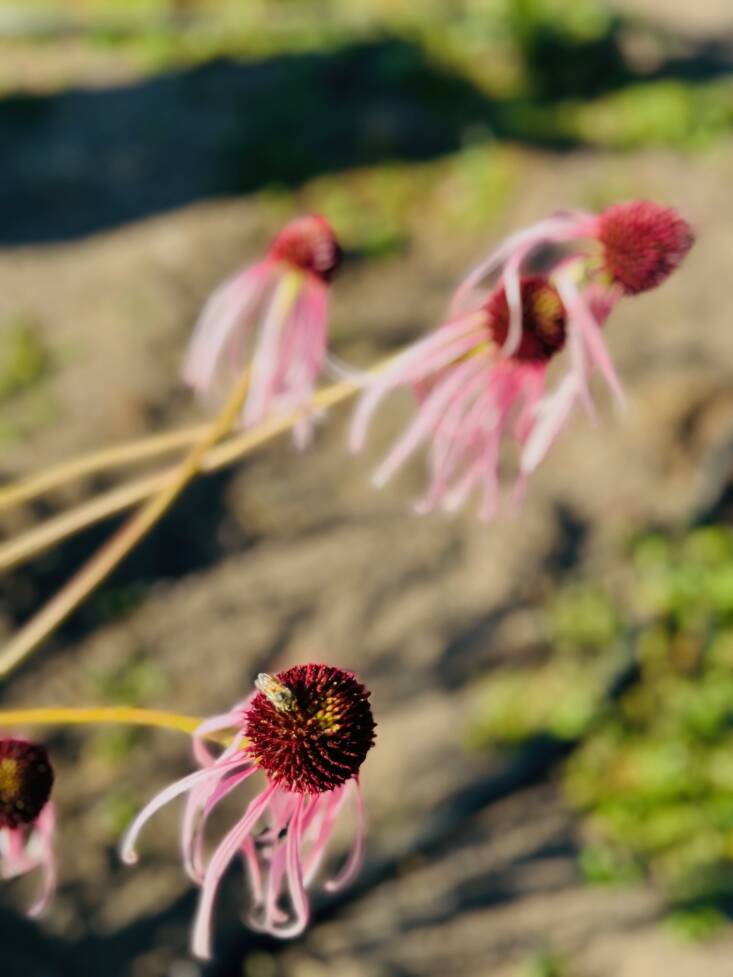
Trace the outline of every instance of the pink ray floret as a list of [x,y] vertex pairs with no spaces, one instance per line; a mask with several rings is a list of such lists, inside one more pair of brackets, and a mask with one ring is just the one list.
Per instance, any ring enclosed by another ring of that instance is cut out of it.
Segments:
[[46,749],[43,745],[15,738],[2,738],[0,742],[0,878],[11,879],[39,869],[43,875],[40,894],[28,911],[29,916],[38,916],[45,910],[54,893],[56,885],[56,863],[53,843],[55,828],[55,814],[53,804],[49,800],[54,778],[53,770]]
[[290,222],[278,235],[264,259],[231,277],[217,288],[206,303],[196,325],[183,368],[184,380],[199,394],[210,399],[219,397],[245,368],[250,368],[250,388],[241,416],[242,427],[252,427],[272,415],[304,409],[304,418],[294,429],[297,442],[301,445],[308,441],[313,421],[306,409],[325,363],[327,347],[328,282],[341,261],[341,250],[329,223],[319,215],[309,215]]
[[[358,451],[364,442],[372,416],[386,395],[399,385],[414,389],[420,403],[415,415],[374,475],[376,485],[383,486],[418,449],[427,444],[430,483],[424,498],[416,504],[421,514],[439,507],[449,512],[458,509],[473,493],[480,493],[480,515],[488,520],[495,513],[498,502],[500,449],[504,438],[512,439],[522,448],[536,435],[536,426],[545,391],[547,364],[566,342],[565,312],[557,291],[543,276],[524,276],[520,283],[524,322],[519,347],[510,357],[502,351],[510,325],[510,312],[506,294],[501,286],[479,312],[469,313],[444,326],[397,357],[367,387],[356,410],[351,431],[351,448]],[[535,454],[543,454],[556,434],[554,423],[534,450]],[[563,408],[560,404],[551,412],[554,420]]]
[[[274,677],[262,673],[256,682],[258,691],[231,711],[204,721],[194,735],[194,756],[202,768],[166,788],[143,809],[131,825],[122,844],[122,858],[130,863],[136,861],[135,846],[141,828],[154,813],[175,797],[187,794],[181,834],[184,865],[189,876],[202,888],[192,939],[193,952],[202,959],[210,957],[212,912],[221,879],[236,855],[243,859],[250,891],[250,906],[247,921],[252,928],[283,938],[294,937],[305,929],[310,917],[308,890],[317,875],[343,805],[352,798],[356,821],[354,845],[341,871],[324,886],[334,892],[349,883],[357,873],[363,857],[365,824],[359,781],[359,769],[373,743],[375,726],[369,704],[369,692],[348,672],[324,664],[292,667]],[[256,774],[266,774],[266,786],[248,802],[241,817],[220,842],[207,862],[205,855],[204,836],[207,818],[220,802]],[[234,735],[226,749],[215,755],[206,741],[214,733],[234,729]]]

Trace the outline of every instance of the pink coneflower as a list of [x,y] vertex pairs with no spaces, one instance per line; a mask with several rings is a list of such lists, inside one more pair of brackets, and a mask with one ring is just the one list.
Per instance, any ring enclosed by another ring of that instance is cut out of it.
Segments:
[[[249,365],[251,372],[250,390],[241,415],[242,426],[251,427],[272,414],[306,407],[325,362],[327,341],[328,282],[341,261],[341,249],[328,222],[318,214],[292,220],[276,237],[265,258],[222,283],[210,297],[197,322],[182,372],[187,383],[205,397],[216,395]],[[294,428],[297,442],[301,445],[308,441],[312,419],[307,416]]]
[[[351,672],[320,664],[291,667],[274,677],[261,673],[256,682],[258,691],[230,712],[204,721],[195,734],[194,753],[203,769],[167,787],[148,804],[131,825],[122,846],[122,857],[129,862],[136,861],[135,842],[142,826],[159,808],[178,795],[188,793],[182,828],[183,861],[191,878],[201,885],[201,897],[193,933],[193,952],[204,959],[210,955],[211,918],[214,901],[223,874],[235,855],[242,855],[249,879],[251,904],[248,922],[253,928],[281,937],[297,936],[306,927],[309,916],[307,889],[317,873],[342,806],[350,795],[354,798],[357,822],[355,844],[340,874],[325,885],[332,892],[347,884],[357,872],[363,856],[364,818],[358,778],[361,765],[373,743],[375,726],[368,700],[370,694]],[[207,819],[220,800],[260,770],[267,776],[267,785],[247,806],[242,817],[222,840],[206,864],[203,854],[203,833]],[[224,751],[214,757],[203,740],[217,730],[236,729],[234,739]]]
[[552,246],[566,249],[546,272],[558,287],[567,311],[569,336],[578,335],[580,352],[588,359],[588,366],[597,365],[617,396],[622,399],[621,388],[598,327],[604,324],[594,316],[586,291],[591,284],[596,300],[608,312],[622,295],[633,295],[657,287],[679,266],[694,242],[694,234],[689,224],[673,209],[648,201],[634,201],[609,207],[599,215],[581,211],[563,212],[529,227],[508,238],[469,274],[456,291],[451,306],[451,315],[468,312],[486,300],[488,292],[480,284],[499,271],[510,309],[510,325],[504,351],[510,355],[519,343],[521,328],[521,302],[519,280],[523,265],[542,247]]
[[[482,491],[481,516],[490,519],[497,507],[500,446],[507,434],[520,446],[518,491],[542,459],[580,401],[593,413],[588,384],[594,366],[598,368],[621,401],[622,389],[602,336],[602,327],[619,299],[657,286],[680,264],[693,242],[692,230],[674,211],[645,201],[613,206],[599,215],[577,212],[558,214],[510,237],[468,275],[455,294],[448,323],[412,345],[366,383],[350,434],[352,451],[362,448],[372,415],[388,392],[403,385],[413,389],[419,401],[418,413],[375,474],[375,483],[382,486],[420,446],[429,443],[430,486],[416,509],[425,513],[439,507],[449,511],[459,508],[474,491]],[[570,367],[553,392],[545,394],[547,365],[567,344]],[[543,274],[529,274],[523,267],[547,245],[557,252],[545,257]]]
[[43,745],[14,738],[2,738],[0,742],[0,877],[10,879],[40,868],[43,876],[40,896],[27,912],[31,916],[37,916],[46,908],[55,890],[56,870],[53,843],[55,820],[53,805],[49,799],[55,776],[47,752]]
[[441,507],[449,512],[459,508],[474,491],[482,492],[481,516],[488,519],[494,514],[498,500],[499,450],[506,434],[523,446],[532,435],[544,392],[547,365],[566,343],[566,313],[556,289],[542,276],[525,276],[521,279],[522,331],[518,348],[508,356],[503,351],[510,325],[510,312],[504,288],[497,289],[478,312],[458,317],[397,357],[369,384],[356,411],[351,433],[352,450],[361,449],[372,415],[385,395],[399,385],[414,388],[420,402],[417,414],[378,469],[373,480],[383,486],[419,447],[429,442],[430,487],[416,509],[422,513]]

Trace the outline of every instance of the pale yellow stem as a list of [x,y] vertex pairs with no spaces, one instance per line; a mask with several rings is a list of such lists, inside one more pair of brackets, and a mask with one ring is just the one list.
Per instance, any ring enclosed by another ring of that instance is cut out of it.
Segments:
[[163,455],[196,442],[208,430],[209,424],[202,424],[167,433],[159,434],[98,451],[62,463],[37,474],[0,488],[0,509],[16,505],[34,498],[74,479],[104,470],[120,467],[132,462],[136,462]]
[[0,570],[8,570],[43,552],[67,537],[101,520],[124,510],[160,490],[170,479],[173,469],[168,469],[119,486],[61,514],[0,545]]
[[[163,485],[81,569],[9,642],[0,655],[0,676],[5,676],[31,653],[110,573],[158,521],[199,470],[206,452],[231,429],[240,413],[249,389],[249,371],[245,371],[235,385],[223,409],[181,464],[174,469]],[[273,299],[273,315],[285,316],[298,293],[301,279],[298,274],[291,274],[282,280]],[[263,442],[261,434],[255,444]]]
[[191,734],[196,730],[202,721],[200,718],[164,711],[123,706],[78,708],[50,707],[9,710],[0,710],[0,728],[5,730],[19,726],[39,725],[46,726],[102,724],[123,724],[165,728]]
[[[49,520],[0,546],[0,570],[6,570],[24,562],[84,528],[124,510],[159,491],[171,477],[174,469],[168,469],[119,486]],[[209,473],[228,466],[255,448],[293,427],[303,416],[302,412],[294,412],[285,416],[266,421],[255,428],[240,434],[207,451],[200,463],[201,473]],[[357,391],[358,386],[340,382],[313,395],[312,408],[322,409],[346,399]]]

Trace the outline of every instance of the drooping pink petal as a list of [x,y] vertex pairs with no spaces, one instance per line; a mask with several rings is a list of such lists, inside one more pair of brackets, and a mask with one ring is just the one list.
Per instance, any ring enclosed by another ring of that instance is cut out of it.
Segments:
[[475,301],[469,301],[476,288],[514,254],[521,251],[522,259],[541,244],[561,243],[594,234],[595,226],[595,215],[582,212],[568,212],[538,222],[510,236],[503,242],[483,261],[470,272],[455,291],[448,314],[453,317],[464,313],[477,304]]
[[373,478],[374,483],[378,486],[384,485],[407,459],[430,434],[446,405],[454,394],[477,373],[485,369],[484,363],[479,358],[475,359],[471,358],[455,367],[447,378],[437,385],[419,409],[413,421],[377,470]]
[[144,824],[161,808],[176,797],[201,784],[218,782],[225,771],[234,769],[248,764],[247,758],[235,758],[213,768],[209,767],[191,774],[171,784],[154,797],[138,814],[128,829],[121,844],[120,853],[122,860],[128,864],[134,864],[137,860],[135,849],[137,838]]
[[45,912],[56,890],[57,878],[56,858],[54,848],[54,841],[56,821],[54,803],[48,802],[35,822],[33,833],[34,837],[29,842],[38,844],[38,850],[34,857],[42,873],[42,882],[39,896],[29,909],[27,914],[32,918],[37,918]]
[[212,856],[202,885],[201,896],[193,931],[192,950],[195,955],[203,959],[210,959],[210,946],[211,918],[214,902],[221,878],[231,861],[240,849],[266,808],[271,796],[278,788],[274,785],[269,785],[264,791],[250,802],[242,819],[229,831]]
[[240,338],[254,327],[253,316],[256,307],[273,279],[274,268],[271,262],[263,261],[223,282],[213,293],[205,305],[196,325],[183,366],[183,379],[200,394],[209,392],[227,346],[237,334]]
[[268,404],[273,396],[273,383],[278,369],[282,343],[282,334],[288,318],[291,314],[297,295],[294,284],[294,275],[287,275],[279,281],[268,306],[252,361],[250,387],[243,413],[244,426],[251,426],[259,422],[266,416]]
[[245,709],[252,696],[228,712],[211,717],[201,722],[193,734],[193,751],[195,759],[203,766],[210,766],[218,759],[226,758],[237,750],[241,741],[241,735],[237,734],[229,745],[218,757],[211,751],[206,739],[210,734],[230,729],[241,729]]
[[415,385],[423,377],[439,370],[472,349],[480,340],[477,334],[477,316],[471,316],[442,327],[433,335],[414,344],[397,357],[365,384],[365,391],[356,408],[350,430],[350,449],[355,452],[361,450],[373,415],[386,395],[398,386],[406,384]]
[[279,928],[278,935],[284,938],[291,938],[302,933],[308,923],[310,914],[309,905],[304,886],[300,850],[302,838],[303,797],[298,795],[294,813],[289,825],[286,840],[286,871],[288,882],[288,889],[293,911],[293,919],[290,924]]
[[507,336],[501,350],[502,354],[507,357],[511,356],[518,350],[522,335],[522,304],[520,280],[520,268],[525,256],[526,249],[519,249],[506,263],[502,276],[503,285],[507,303],[509,307],[509,327]]
[[[485,429],[494,404],[493,392],[490,385],[491,365],[489,358],[485,356],[486,368],[470,383],[466,384],[452,406],[453,412],[449,418],[448,411],[437,428],[434,440],[430,448],[431,483],[425,496],[413,506],[416,513],[422,515],[432,511],[447,498],[455,472],[470,456],[472,444],[480,437],[479,429]],[[450,506],[442,505],[446,511],[452,511]]]
[[261,878],[255,881],[251,876],[254,866],[246,859],[251,885],[256,892],[247,919],[248,926],[258,931],[277,935],[277,928],[287,921],[287,915],[278,906],[285,870],[285,851],[283,838],[293,813],[296,797],[280,790],[273,793],[267,812],[269,826],[258,834],[253,844],[255,872],[260,872]]
[[225,797],[257,771],[255,765],[241,770],[236,770],[228,775],[225,771],[218,781],[207,781],[191,790],[185,808],[181,834],[181,843],[185,870],[193,881],[200,882],[203,874],[203,838],[207,820],[214,807]]
[[565,273],[556,275],[555,281],[558,291],[568,312],[568,329],[571,333],[576,329],[580,334],[590,357],[598,366],[621,406],[625,406],[625,396],[616,372],[601,335],[600,329],[590,312],[582,295],[575,284],[571,275]]
[[582,388],[576,373],[570,373],[562,381],[556,390],[538,406],[536,422],[525,443],[521,459],[521,471],[525,476],[533,472],[545,456],[549,448],[567,421],[571,412],[582,395]]
[[311,845],[303,864],[304,878],[304,883],[307,887],[313,880],[318,870],[332,835],[335,823],[344,801],[346,788],[342,787],[318,799],[317,813],[318,817],[314,824],[314,833]]
[[269,865],[267,866],[264,899],[262,909],[262,918],[257,918],[254,912],[250,914],[248,923],[255,930],[277,936],[280,928],[287,920],[287,914],[280,909],[278,904],[286,871],[285,844],[281,842],[273,845],[269,855]]
[[[366,819],[363,800],[358,777],[350,782],[352,795],[355,803],[356,821],[354,843],[347,859],[340,872],[332,879],[326,882],[325,887],[328,892],[338,892],[352,882],[360,869],[364,858],[366,827]],[[338,813],[338,806],[335,812]]]
[[439,477],[441,473],[450,473],[455,456],[459,453],[463,444],[471,438],[470,432],[480,417],[486,418],[487,411],[486,402],[483,407],[476,407],[483,395],[488,395],[490,402],[491,396],[488,381],[490,375],[491,365],[489,353],[477,353],[476,358],[482,357],[485,369],[478,371],[471,381],[464,384],[460,389],[436,426],[435,436],[430,455],[431,469],[434,477]]
[[539,365],[533,369],[527,366],[523,379],[521,394],[523,401],[514,423],[514,437],[518,444],[523,444],[529,436],[534,424],[537,410],[545,391],[546,381],[546,367]]

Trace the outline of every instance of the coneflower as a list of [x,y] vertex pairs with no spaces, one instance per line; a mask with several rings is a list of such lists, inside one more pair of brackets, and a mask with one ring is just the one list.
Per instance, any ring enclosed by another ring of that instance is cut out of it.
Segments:
[[[641,200],[609,208],[599,215],[578,212],[558,214],[510,237],[469,274],[454,294],[448,322],[398,355],[385,368],[363,381],[364,390],[353,420],[350,439],[352,450],[362,449],[373,413],[388,393],[401,386],[413,390],[418,404],[414,417],[375,474],[374,481],[380,487],[424,444],[428,449],[429,485],[415,509],[422,513],[438,508],[455,511],[475,492],[481,493],[481,517],[490,518],[496,511],[499,492],[500,448],[506,438],[519,446],[517,489],[519,493],[580,402],[592,413],[588,379],[597,367],[621,401],[624,395],[601,330],[618,300],[657,286],[680,264],[695,239],[689,226],[674,210]],[[554,391],[545,392],[547,367],[566,348],[569,365]],[[542,246],[553,246],[557,253],[546,258],[542,274],[530,274],[524,267]]]
[[[192,943],[195,955],[209,957],[212,908],[222,875],[235,856],[242,855],[248,875],[251,899],[248,921],[253,928],[281,937],[292,937],[303,931],[309,920],[308,888],[316,876],[340,811],[349,796],[353,797],[356,817],[355,840],[351,853],[339,874],[325,885],[332,892],[347,884],[357,872],[363,856],[365,823],[359,784],[359,770],[374,741],[375,726],[366,689],[351,673],[322,663],[291,667],[273,677],[262,673],[255,682],[258,691],[231,711],[203,722],[194,736],[194,753],[202,769],[167,787],[148,804],[133,822],[122,844],[122,857],[129,862],[136,861],[135,844],[142,825],[159,809],[176,796],[188,794],[182,825],[183,861],[189,876],[202,887]],[[258,772],[266,776],[266,785],[247,805],[241,816],[206,862],[203,851],[203,834],[207,818],[221,800]],[[235,730],[231,744],[216,757],[203,739],[218,730]]]
[[46,748],[41,744],[15,738],[1,738],[0,743],[0,877],[10,879],[40,869],[42,873],[41,894],[28,911],[29,916],[37,916],[46,908],[55,891],[56,867],[53,845],[55,818],[53,805],[49,800],[54,780],[54,774]]
[[[341,249],[328,222],[321,215],[309,215],[291,221],[277,236],[263,259],[231,277],[217,288],[206,303],[196,325],[183,368],[184,380],[199,393],[209,398],[217,397],[244,369],[250,369],[250,389],[241,414],[241,426],[250,428],[274,413],[289,412],[307,406],[325,362],[327,346],[328,283],[341,261]],[[293,432],[300,446],[308,440],[312,419],[306,413]]]
[[470,311],[483,303],[494,286],[482,284],[498,273],[506,293],[510,312],[510,326],[504,350],[509,355],[519,343],[521,327],[521,301],[519,282],[523,267],[541,247],[556,246],[563,250],[545,272],[553,279],[561,274],[562,295],[567,311],[569,336],[577,335],[590,365],[597,365],[617,395],[621,397],[620,385],[600,334],[601,322],[594,315],[586,290],[591,286],[596,302],[603,291],[602,305],[607,315],[621,296],[638,294],[658,286],[678,267],[694,243],[694,234],[689,224],[674,209],[648,201],[639,200],[611,206],[600,214],[580,211],[562,212],[528,227],[505,240],[483,261],[471,271],[458,288],[451,303],[451,316]]

